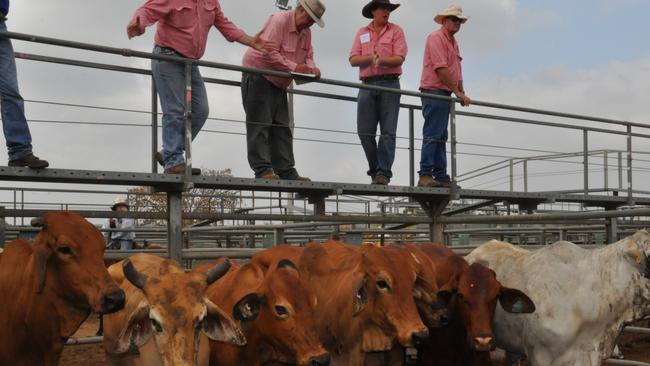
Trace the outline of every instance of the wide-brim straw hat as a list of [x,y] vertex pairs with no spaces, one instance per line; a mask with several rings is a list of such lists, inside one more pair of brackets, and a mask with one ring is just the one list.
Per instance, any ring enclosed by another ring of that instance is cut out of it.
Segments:
[[378,6],[388,6],[391,12],[398,8],[401,4],[396,4],[390,3],[390,0],[372,0],[372,1],[364,6],[362,10],[362,15],[367,18],[372,19],[373,19],[372,11]]
[[129,208],[130,208],[126,198],[122,196],[117,196],[119,197],[115,197],[113,201],[113,205],[111,206],[111,210],[115,211],[116,210],[118,206],[123,206]]
[[298,2],[305,10],[315,22],[317,24],[322,28],[326,25],[325,24],[322,17],[326,9],[325,5],[319,0],[298,0]]
[[456,5],[450,5],[444,10],[435,16],[434,19],[435,22],[441,24],[443,23],[444,18],[451,16],[457,17],[457,18],[461,19],[461,23],[464,23],[471,17],[463,15],[463,11],[461,6]]

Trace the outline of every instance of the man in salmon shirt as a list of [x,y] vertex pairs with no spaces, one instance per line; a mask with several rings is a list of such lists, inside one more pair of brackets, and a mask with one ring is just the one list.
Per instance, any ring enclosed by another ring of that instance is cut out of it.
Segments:
[[[362,16],[373,20],[367,25],[363,27],[356,33],[349,58],[350,64],[354,67],[360,67],[359,76],[364,84],[400,89],[399,78],[402,72],[401,66],[405,59],[408,49],[403,30],[396,24],[389,22],[390,13],[401,5],[393,4],[388,0],[373,0],[362,8]],[[396,134],[401,94],[360,89],[358,95],[357,118],[357,131],[369,165],[367,173],[371,178],[372,184],[387,185],[392,177],[392,165],[394,161],[396,145]],[[380,127],[380,138],[377,144],[376,135],[378,123]]]
[[[452,93],[461,100],[462,106],[468,106],[471,101],[465,94],[463,83],[460,52],[458,44],[454,36],[469,18],[463,15],[462,8],[452,4],[434,18],[435,22],[441,24],[441,28],[428,36],[425,48],[423,69],[420,90],[424,93],[450,97]],[[450,107],[450,101],[422,97],[422,112],[425,119],[423,130],[423,144],[421,152],[421,156],[418,186],[433,187],[453,187],[458,186],[447,173],[446,144],[448,137],[447,127],[449,119]]]
[[[300,176],[295,168],[292,131],[289,126],[289,115],[287,90],[293,79],[243,73],[241,89],[243,105],[246,112],[248,161],[257,179],[277,179],[309,181],[309,178]],[[252,68],[312,74],[316,79],[320,78],[320,71],[314,64],[310,27],[316,22],[321,28],[325,26],[322,17],[326,8],[320,0],[298,0],[298,5],[295,9],[270,15],[259,36],[278,45],[279,49],[268,52],[250,49],[246,53],[243,59],[243,65]]]
[[[229,42],[234,41],[261,50],[275,47],[272,43],[266,42],[257,37],[253,38],[240,29],[223,14],[218,0],[149,0],[137,10],[127,27],[128,39],[144,34],[146,27],[158,23],[155,38],[154,54],[189,58],[198,60],[204,55],[208,34],[212,26],[216,27]],[[183,174],[185,170],[184,147],[185,115],[185,64],[158,60],[152,60],[151,65],[163,112],[162,124],[163,132],[163,151],[156,154],[156,159],[165,166],[165,174]],[[192,140],[197,135],[207,120],[209,109],[205,85],[197,65],[192,65]],[[192,175],[200,175],[200,169],[192,169]]]

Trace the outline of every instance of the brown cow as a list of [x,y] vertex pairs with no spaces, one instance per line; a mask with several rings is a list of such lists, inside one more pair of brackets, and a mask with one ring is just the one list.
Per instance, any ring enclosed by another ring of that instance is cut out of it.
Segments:
[[209,346],[206,342],[200,342],[202,332],[212,339],[244,345],[245,337],[230,316],[204,297],[207,286],[225,274],[229,267],[229,263],[223,263],[204,272],[195,272],[185,273],[180,265],[174,261],[147,254],[138,254],[111,266],[108,271],[127,295],[127,302],[124,310],[104,317],[104,345],[108,358],[114,366],[151,366],[156,365],[173,366],[208,366]]
[[[298,267],[302,276],[307,280],[309,288],[317,297],[315,316],[320,339],[332,356],[332,364],[351,366],[364,364],[367,353],[387,350],[391,349],[395,341],[407,347],[420,343],[428,334],[426,326],[422,323],[413,300],[413,293],[418,274],[410,264],[405,251],[389,247],[383,248],[367,245],[360,247],[349,246],[337,241],[329,241],[323,244],[309,244],[301,253],[298,262]],[[268,264],[268,258],[279,258],[283,256],[293,260],[300,249],[283,246],[256,255],[253,259]]]
[[436,268],[439,287],[455,290],[448,305],[449,315],[449,324],[443,327],[430,329],[431,338],[418,348],[418,366],[491,366],[489,351],[494,349],[495,343],[492,327],[497,300],[505,310],[514,313],[530,313],[535,311],[535,304],[521,291],[504,287],[496,279],[495,273],[488,268],[478,264],[469,265],[462,257],[457,255],[450,249],[441,244],[420,244],[420,249],[430,257]]
[[80,215],[70,212],[52,212],[33,220],[31,225],[43,227],[31,244],[24,240],[14,240],[6,246],[0,267],[0,365],[33,366],[56,366],[65,342],[79,327],[91,312],[108,313],[119,310],[124,306],[125,294],[110,277],[102,262],[105,245],[104,236],[89,222]]
[[249,263],[239,268],[233,268],[219,281],[210,286],[206,292],[206,297],[224,309],[233,307],[236,300],[245,296],[258,307],[258,315],[254,318],[247,316],[247,308],[235,311],[235,318],[239,320],[248,342],[244,347],[236,347],[220,342],[210,342],[210,365],[229,366],[246,365],[255,366],[276,364],[310,366],[329,366],[329,355],[320,343],[314,321],[315,296],[308,291],[306,283],[301,279],[295,266],[291,261],[283,259],[272,263],[267,267],[263,268],[254,263]]

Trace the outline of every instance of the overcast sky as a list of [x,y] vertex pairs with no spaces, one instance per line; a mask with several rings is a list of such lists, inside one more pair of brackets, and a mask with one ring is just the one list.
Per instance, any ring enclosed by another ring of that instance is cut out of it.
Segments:
[[[650,50],[648,46],[650,1],[646,0],[528,0],[469,0],[458,2],[471,17],[459,34],[467,94],[477,100],[625,120],[649,124],[648,99],[650,80]],[[150,130],[145,127],[112,127],[45,123],[41,120],[148,124],[150,118],[145,114],[100,111],[27,102],[26,107],[34,138],[35,152],[56,168],[146,171],[150,168]],[[7,24],[12,31],[150,52],[156,27],[149,27],[143,36],[128,41],[125,27],[141,1],[58,0],[13,0]],[[19,83],[24,99],[141,110],[149,110],[151,81],[146,77],[18,60]],[[582,150],[582,131],[535,127],[489,120],[458,117],[459,169],[460,174],[504,159],[498,156],[529,156],[552,152],[573,152]],[[347,58],[355,31],[369,21],[360,15],[366,1],[352,0],[326,0],[325,29],[313,28],[314,57],[325,78],[355,81],[359,71],[349,66]],[[298,172],[315,180],[367,183],[369,179],[361,146],[298,141],[294,142]],[[296,97],[296,138],[320,139],[356,144],[356,104]],[[243,124],[213,119],[205,125],[205,130],[228,131],[232,134],[203,132],[195,142],[195,165],[213,169],[231,168],[236,176],[253,177],[247,162]],[[404,28],[409,47],[401,88],[415,90],[419,86],[425,37],[438,28],[432,17],[450,3],[437,1],[409,0],[393,13],[390,19]],[[562,163],[530,163],[530,190],[581,188],[581,165]],[[224,14],[250,34],[256,33],[269,15],[277,10],[273,0],[222,0]],[[15,51],[148,68],[149,61],[14,41]],[[212,118],[240,120],[244,117],[238,88],[208,85]],[[226,42],[215,28],[210,35],[204,60],[239,64],[246,47]],[[507,169],[462,183],[464,188],[508,189]],[[625,149],[625,138],[590,134],[590,149]],[[408,185],[408,152],[400,148],[395,163],[393,184]],[[590,177],[593,187],[603,187],[603,156],[591,158],[596,164]],[[300,89],[325,91],[352,96],[357,95],[354,89],[304,85]],[[635,172],[635,188],[650,190],[648,170]],[[204,69],[204,76],[239,80],[238,73]],[[516,114],[524,118],[578,124],[582,122],[543,116]],[[402,110],[398,135],[408,137],[408,112]],[[474,146],[466,143],[518,147],[536,151],[517,151]],[[512,113],[491,109],[471,107],[465,111],[507,115]],[[650,142],[634,139],[634,150],[650,152]],[[323,128],[353,132],[345,134],[309,131],[301,128]],[[422,116],[416,111],[416,137],[421,137]],[[617,174],[611,172],[609,185],[617,184]],[[650,163],[640,161],[634,165],[648,169]],[[634,158],[650,160],[650,155],[637,154]],[[408,146],[408,140],[399,139],[398,146]],[[650,134],[650,129],[638,129],[639,133]],[[605,128],[617,128],[609,125],[590,124]],[[419,105],[419,100],[402,99]],[[514,188],[523,189],[521,180]],[[4,150],[0,159],[7,159]]]

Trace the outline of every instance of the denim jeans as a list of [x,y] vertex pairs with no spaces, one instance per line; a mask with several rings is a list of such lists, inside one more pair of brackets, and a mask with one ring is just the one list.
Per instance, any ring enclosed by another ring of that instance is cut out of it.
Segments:
[[[165,169],[184,163],[185,123],[185,64],[156,60],[152,60],[151,65],[153,75],[163,111],[162,124],[163,150],[164,163]],[[206,89],[197,65],[193,65],[191,69],[192,87],[192,141],[197,136],[207,119],[209,112],[209,108]],[[153,53],[171,56],[181,56],[171,49],[155,46]]]
[[[24,102],[19,92],[14,52],[10,38],[0,38],[0,106],[4,133],[8,150],[9,160],[16,160],[32,153],[32,140],[30,132],[24,112]],[[6,31],[7,27],[4,21],[0,21],[0,31]]]
[[[419,176],[432,175],[437,181],[444,182],[452,180],[447,172],[446,142],[448,138],[447,126],[449,121],[450,105],[450,101],[428,98],[422,98],[422,111],[425,121],[423,128],[423,143],[421,153],[420,169]],[[425,93],[446,96],[450,96],[451,92],[439,90],[421,90]]]
[[272,169],[281,179],[294,179],[299,176],[296,170],[293,149],[293,136],[291,132],[288,106],[287,91],[276,86],[270,82],[262,75],[243,73],[241,86],[242,100],[246,116],[248,162],[257,178]]
[[[388,178],[392,177],[392,166],[395,158],[396,140],[396,133],[398,121],[400,98],[400,94],[360,89],[358,94],[357,115],[357,131],[369,165],[368,176],[382,175]],[[367,83],[367,84],[390,88],[400,89],[399,80],[381,80]],[[378,144],[376,140],[377,124],[380,128],[380,136]]]

